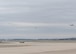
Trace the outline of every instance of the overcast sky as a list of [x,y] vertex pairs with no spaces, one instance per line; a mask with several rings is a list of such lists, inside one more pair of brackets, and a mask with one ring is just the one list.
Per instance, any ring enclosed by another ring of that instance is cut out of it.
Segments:
[[[68,37],[76,37],[76,4],[76,0],[0,0],[0,38],[61,38],[65,37],[63,38]],[[75,26],[69,26],[70,24],[74,24]]]

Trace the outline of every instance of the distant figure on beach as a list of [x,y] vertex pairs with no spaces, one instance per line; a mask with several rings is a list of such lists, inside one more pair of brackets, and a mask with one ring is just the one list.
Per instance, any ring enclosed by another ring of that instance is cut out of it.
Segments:
[[22,43],[26,43],[24,42],[19,42]]

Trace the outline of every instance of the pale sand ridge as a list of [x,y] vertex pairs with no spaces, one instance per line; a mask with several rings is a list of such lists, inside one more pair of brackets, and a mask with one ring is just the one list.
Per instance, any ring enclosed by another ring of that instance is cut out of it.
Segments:
[[[60,54],[58,53],[63,54],[65,53],[66,54],[66,53],[73,54],[75,53],[76,54],[76,43],[54,43],[46,42],[48,43],[44,42],[46,43],[42,42],[27,42],[23,43],[16,43],[4,44],[0,44],[0,54]],[[1,47],[2,45],[6,47]],[[9,48],[9,46],[10,46],[10,47]],[[73,50],[72,51],[72,49],[73,49]]]

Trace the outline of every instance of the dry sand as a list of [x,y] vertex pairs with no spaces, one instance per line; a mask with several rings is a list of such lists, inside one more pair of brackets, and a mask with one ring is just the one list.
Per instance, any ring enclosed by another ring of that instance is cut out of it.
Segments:
[[76,54],[76,43],[69,43],[71,42],[67,43],[56,43],[44,42],[46,43],[42,42],[31,42],[21,43],[15,42],[13,43],[1,43],[0,46],[0,54]]

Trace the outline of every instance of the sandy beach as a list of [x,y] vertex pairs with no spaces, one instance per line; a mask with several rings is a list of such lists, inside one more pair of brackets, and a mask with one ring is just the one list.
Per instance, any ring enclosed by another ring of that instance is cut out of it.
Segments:
[[53,42],[55,43],[51,42],[28,42],[22,43],[14,42],[12,43],[0,43],[0,54],[76,54],[76,43],[70,43],[72,42],[67,43],[63,42],[65,43],[57,42],[59,43]]

